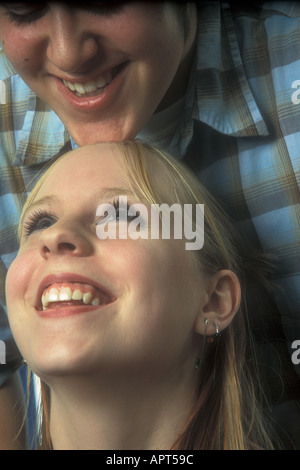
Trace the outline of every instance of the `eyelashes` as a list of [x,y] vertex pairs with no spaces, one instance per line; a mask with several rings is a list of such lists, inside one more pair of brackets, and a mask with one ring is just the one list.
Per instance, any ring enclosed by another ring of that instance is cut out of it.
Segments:
[[[57,222],[58,219],[51,212],[40,208],[33,211],[24,221],[22,225],[22,237],[27,238],[34,232],[41,230],[45,230]],[[115,210],[116,217],[115,221],[119,220],[121,213],[119,198],[115,198],[111,203]],[[128,220],[132,220],[136,218],[136,216],[128,216],[128,212],[131,205],[129,201],[127,201],[126,215]]]
[[111,218],[111,220],[107,219],[108,213],[109,212],[105,212],[98,222],[99,225],[104,219],[106,223],[110,221],[117,221],[121,216],[123,214],[126,216],[127,222],[136,218],[136,215],[132,216],[131,217],[128,213],[131,205],[129,201],[128,200],[125,208],[122,204],[121,208],[119,198],[115,198],[112,202],[111,205],[114,207],[115,211],[116,218],[115,219]]
[[[47,13],[49,9],[49,3],[44,3],[37,5],[33,3],[24,3],[19,7],[8,4],[3,4],[5,9],[4,13],[9,19],[11,23],[16,23],[17,26],[28,25],[38,20],[43,17]],[[106,16],[112,15],[122,10],[125,2],[116,2],[112,3],[106,2],[99,2],[99,4],[96,2],[87,2],[86,6],[78,6],[77,8],[92,14]]]
[[42,230],[47,228],[55,223],[57,219],[51,214],[47,211],[40,209],[38,209],[33,211],[23,223],[22,230],[22,235],[26,238],[33,232],[38,230]]
[[4,6],[5,10],[4,14],[7,16],[11,23],[15,23],[19,26],[32,23],[32,22],[36,21],[46,14],[48,8],[47,4],[40,4],[39,6],[35,6],[28,3],[28,4],[24,3],[24,6],[16,7],[11,6],[7,5]]

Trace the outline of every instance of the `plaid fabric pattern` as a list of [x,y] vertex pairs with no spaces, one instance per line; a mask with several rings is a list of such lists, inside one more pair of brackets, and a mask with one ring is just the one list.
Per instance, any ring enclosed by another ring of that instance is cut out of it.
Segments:
[[[190,164],[211,192],[220,198],[233,218],[267,251],[275,255],[279,269],[274,279],[279,287],[276,299],[282,315],[282,323],[288,346],[300,337],[300,153],[300,105],[293,103],[292,96],[295,91],[291,86],[300,76],[300,51],[299,44],[300,4],[287,2],[267,2],[264,9],[261,4],[250,8],[213,5],[203,8],[208,14],[200,30],[198,44],[205,44],[208,50],[198,51],[198,64],[194,79],[193,122],[186,126],[189,140],[185,154]],[[300,365],[294,366],[300,377]],[[212,57],[212,63],[208,68],[207,61]],[[218,42],[212,40],[220,33]]]
[[[293,103],[293,83],[300,78],[300,6],[298,2],[242,2],[241,6],[224,2],[202,2],[199,6],[199,22],[196,54],[185,100],[185,109],[169,150],[187,163],[214,195],[218,197],[236,222],[258,246],[275,255],[278,267],[274,280],[278,286],[274,311],[274,322],[266,320],[265,328],[267,336],[271,330],[272,339],[264,350],[265,337],[262,333],[262,354],[269,357],[272,368],[280,370],[287,385],[285,393],[274,392],[274,402],[283,421],[286,403],[297,409],[299,402],[299,390],[300,364],[293,364],[291,360],[293,341],[300,340],[300,155],[300,104]],[[23,200],[46,161],[70,149],[74,144],[58,117],[44,105],[14,72],[1,50],[0,52],[0,78],[5,82],[6,104],[0,104],[0,289],[1,301],[4,306],[4,273],[18,250],[15,231]],[[4,312],[0,321],[0,339],[10,337]],[[270,382],[274,381],[274,390],[282,379],[270,374]],[[296,429],[287,430],[300,440],[299,424]],[[12,361],[17,361],[17,355],[12,352]],[[280,360],[276,355],[279,350]]]

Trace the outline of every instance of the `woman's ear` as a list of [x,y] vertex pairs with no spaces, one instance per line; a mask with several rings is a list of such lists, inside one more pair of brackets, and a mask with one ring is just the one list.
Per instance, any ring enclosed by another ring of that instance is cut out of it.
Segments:
[[[240,283],[236,275],[231,270],[220,270],[209,279],[207,286],[207,296],[203,306],[195,324],[195,331],[200,334],[213,335],[216,333],[216,325],[219,328],[220,332],[226,328],[230,324],[239,308],[241,297],[241,290]],[[205,324],[206,319],[209,321]]]

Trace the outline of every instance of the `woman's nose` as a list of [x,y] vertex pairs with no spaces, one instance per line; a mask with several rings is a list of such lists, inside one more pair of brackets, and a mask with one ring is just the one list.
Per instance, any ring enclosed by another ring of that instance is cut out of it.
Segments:
[[82,74],[84,70],[95,57],[98,57],[99,47],[98,41],[96,36],[90,32],[85,22],[80,21],[79,11],[73,7],[61,5],[54,5],[49,13],[47,48],[47,56],[51,63],[59,70],[68,74]]
[[80,256],[85,257],[91,255],[93,251],[93,247],[92,243],[88,238],[83,229],[76,224],[69,221],[59,221],[42,231],[39,240],[39,247],[41,256],[45,259],[54,256]]

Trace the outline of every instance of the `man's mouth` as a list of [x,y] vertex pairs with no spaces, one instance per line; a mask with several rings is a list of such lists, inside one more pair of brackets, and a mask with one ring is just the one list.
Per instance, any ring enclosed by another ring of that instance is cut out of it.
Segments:
[[41,305],[40,310],[44,311],[50,309],[74,306],[98,306],[107,305],[115,300],[110,295],[98,288],[87,284],[75,283],[56,283],[48,286],[44,291],[41,298]]
[[84,83],[71,81],[67,80],[62,80],[65,86],[78,97],[85,97],[94,96],[102,92],[112,81],[121,70],[125,67],[126,63],[123,63],[101,75],[95,79]]

